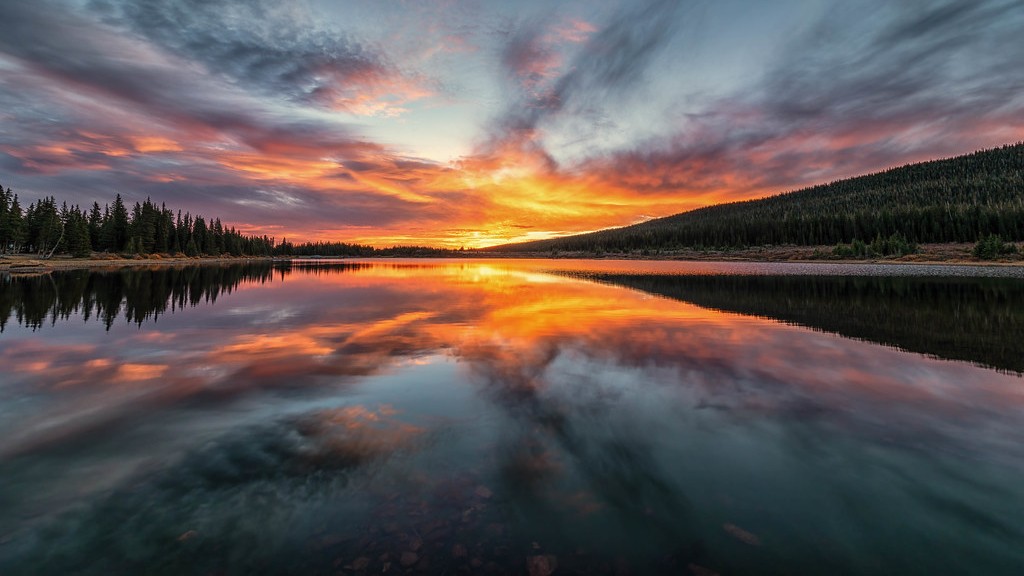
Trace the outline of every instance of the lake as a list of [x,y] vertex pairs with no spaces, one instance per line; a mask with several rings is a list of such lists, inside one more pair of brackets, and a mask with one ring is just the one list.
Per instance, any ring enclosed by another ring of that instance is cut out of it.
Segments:
[[1024,570],[1024,284],[1020,268],[873,265],[479,260],[370,260],[216,265],[65,272],[0,278],[0,569],[1,574],[881,574],[1022,574]]

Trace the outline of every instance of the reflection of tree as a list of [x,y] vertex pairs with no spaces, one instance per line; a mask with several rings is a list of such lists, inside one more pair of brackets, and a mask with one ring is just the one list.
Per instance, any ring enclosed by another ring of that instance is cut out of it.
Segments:
[[[51,323],[79,314],[87,321],[93,318],[101,320],[108,330],[121,314],[130,322],[140,325],[147,320],[156,321],[161,314],[205,302],[214,303],[221,294],[229,294],[243,284],[269,282],[276,275],[282,279],[293,271],[292,264],[263,261],[222,265],[161,266],[90,271],[86,270],[61,271],[36,275],[12,275],[5,280],[0,291],[0,333],[13,314],[19,324],[35,329],[42,327],[49,317]],[[302,266],[306,273],[323,274],[336,274],[365,268],[369,264],[347,263],[329,263],[314,267]]]
[[1024,340],[1024,283],[1014,279],[980,278],[848,277],[830,276],[657,276],[593,274],[589,278],[719,310],[768,318],[948,359],[968,361],[1008,371],[1024,372],[1024,360],[1019,343]]
[[167,311],[216,300],[222,293],[230,293],[242,283],[269,281],[272,277],[273,269],[270,263],[252,263],[224,266],[195,266],[142,269],[127,268],[110,271],[69,271],[26,277],[15,276],[0,294],[0,331],[12,315],[25,327],[40,328],[49,318],[51,323],[79,314],[86,320],[96,317],[109,329],[116,318],[123,314],[128,321],[141,325],[146,320],[154,320]]

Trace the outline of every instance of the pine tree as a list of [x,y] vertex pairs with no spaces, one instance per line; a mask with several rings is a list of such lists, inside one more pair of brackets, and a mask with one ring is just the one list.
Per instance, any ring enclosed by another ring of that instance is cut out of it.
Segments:
[[80,212],[76,206],[68,213],[68,218],[65,224],[66,230],[67,250],[74,257],[88,257],[91,252],[91,244],[89,234],[89,226],[88,217]]
[[24,215],[21,208],[18,196],[14,194],[11,200],[11,204],[7,214],[7,224],[8,236],[7,240],[4,244],[4,250],[9,244],[11,252],[16,253],[20,252],[26,240],[27,230],[27,226]]
[[5,190],[0,184],[0,253],[6,253],[8,249],[11,235],[11,219],[9,215],[11,206],[10,205],[12,191],[9,188]]
[[244,236],[232,228],[225,228],[219,218],[208,220],[178,211],[177,216],[163,205],[158,209],[149,198],[143,204],[136,203],[130,217],[121,196],[117,195],[113,205],[105,205],[101,214],[98,202],[94,202],[88,212],[64,202],[59,211],[54,197],[47,197],[30,204],[28,210],[23,211],[17,195],[10,189],[0,188],[0,252],[19,252],[25,249],[47,256],[59,252],[67,252],[79,257],[87,256],[95,250],[133,254],[163,253],[169,250],[177,254],[183,250],[191,256],[218,255],[226,252],[236,255],[270,255],[273,251],[273,240],[267,237]]
[[117,194],[111,210],[111,228],[110,249],[113,251],[118,251],[124,248],[128,240],[128,231],[129,225],[128,212],[119,193]]
[[197,251],[204,254],[209,254],[206,250],[208,243],[207,237],[208,233],[205,221],[201,216],[197,216],[194,221],[192,238],[195,244]]
[[94,202],[90,211],[87,224],[90,244],[90,248],[94,250],[98,250],[100,246],[100,238],[102,222],[103,221],[98,202]]
[[62,239],[64,228],[62,219],[56,207],[56,200],[52,197],[40,200],[29,207],[28,216],[26,217],[28,233],[28,243],[35,252],[41,256],[51,252]]

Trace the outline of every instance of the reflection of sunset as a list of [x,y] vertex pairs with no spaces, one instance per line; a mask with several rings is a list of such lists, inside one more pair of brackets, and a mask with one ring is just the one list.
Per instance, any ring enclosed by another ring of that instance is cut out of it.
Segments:
[[[104,387],[125,384],[156,402],[178,402],[181,398],[212,393],[224,401],[262,390],[294,390],[355,385],[363,379],[429,364],[428,358],[447,357],[465,364],[474,376],[509,393],[539,393],[546,388],[554,366],[568,358],[633,371],[660,370],[675,375],[661,383],[699,401],[727,405],[738,410],[785,412],[810,403],[821,409],[840,410],[859,404],[858,414],[907,411],[955,419],[965,402],[1018,406],[1024,404],[1019,378],[961,364],[910,356],[906,353],[757,318],[716,311],[614,286],[543,272],[550,267],[572,267],[572,262],[465,261],[447,263],[382,261],[343,268],[296,267],[287,277],[262,285],[240,284],[225,303],[225,327],[182,333],[161,331],[159,323],[119,346],[42,344],[29,340],[8,346],[1,357],[10,374],[41,388],[103,392]],[[668,263],[608,262],[588,264],[594,270],[662,270]],[[739,393],[721,383],[749,381],[760,383]],[[145,360],[133,359],[132,348],[151,350]],[[370,421],[377,416],[363,414],[352,422]],[[972,381],[969,390],[956,386],[960,381]]]
[[171,368],[167,365],[143,364],[131,363],[125,363],[118,366],[117,373],[114,379],[129,382],[152,380],[162,376]]
[[[261,534],[271,525],[287,526],[290,538],[302,518],[311,518],[314,549],[341,541],[318,522],[334,518],[359,534],[371,533],[351,513],[330,510],[330,503],[372,505],[373,520],[422,522],[404,536],[425,550],[446,521],[458,541],[475,542],[474,521],[488,534],[515,534],[517,524],[528,525],[525,544],[542,539],[533,527],[587,536],[580,523],[677,542],[693,515],[743,529],[768,543],[778,536],[739,514],[749,509],[792,517],[792,501],[834,499],[836,461],[853,462],[850,490],[874,503],[880,490],[904,502],[904,484],[891,478],[892,458],[953,458],[961,466],[963,454],[1020,463],[1022,442],[1019,419],[1024,403],[1021,377],[960,362],[941,360],[760,317],[738,315],[656,295],[655,275],[618,277],[646,280],[645,292],[610,283],[622,272],[669,272],[699,274],[675,285],[686,298],[711,277],[710,286],[744,287],[716,281],[724,265],[635,262],[376,260],[209,269],[202,287],[148,270],[94,279],[101,293],[122,294],[108,280],[156,288],[161,297],[133,310],[143,321],[81,322],[81,312],[53,315],[53,325],[39,325],[45,311],[15,305],[25,324],[10,322],[0,336],[0,360],[7,372],[0,390],[0,470],[27,500],[13,503],[19,516],[49,515],[86,496],[110,493],[118,506],[147,521],[115,532],[134,543],[137,531],[173,524],[173,535],[157,534],[153,542],[231,538],[236,517],[255,517]],[[75,292],[51,304],[67,311],[92,295]],[[972,486],[1001,486],[999,478],[971,470]],[[202,522],[211,512],[228,518],[231,529],[219,530]],[[165,298],[192,301],[155,317]],[[86,527],[110,512],[85,506]],[[815,536],[786,534],[803,549]],[[255,509],[281,513],[282,522],[270,522]],[[779,291],[774,297],[792,300],[799,291]],[[56,288],[75,276],[55,277]],[[602,282],[583,278],[605,272]],[[35,299],[46,293],[17,291]]]

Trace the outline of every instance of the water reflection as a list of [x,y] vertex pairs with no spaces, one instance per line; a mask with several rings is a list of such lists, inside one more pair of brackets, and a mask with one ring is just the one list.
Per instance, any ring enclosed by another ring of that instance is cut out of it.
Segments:
[[1024,301],[1024,281],[1014,278],[955,278],[900,276],[859,277],[835,276],[661,275],[642,275],[576,271],[573,275],[636,289],[714,309],[775,319],[949,359],[965,360],[1000,369],[1024,373],[1024,355],[1019,342],[1024,342]]
[[13,316],[20,325],[38,329],[49,319],[51,324],[76,316],[88,321],[94,318],[109,328],[121,314],[129,321],[140,325],[145,321],[158,319],[160,315],[203,302],[212,303],[222,294],[229,294],[243,283],[263,283],[272,279],[273,269],[269,262],[217,266],[157,266],[145,268],[119,268],[97,271],[78,270],[43,274],[13,275],[0,286],[0,332]]
[[[1024,391],[1022,377],[844,338],[840,334],[1015,370],[1008,353],[963,352],[932,334],[952,330],[991,342],[1020,333],[1020,313],[1011,308],[1020,286],[1006,280],[825,279],[698,275],[672,278],[601,273],[600,283],[515,263],[460,262],[443,264],[373,263],[145,270],[16,279],[2,299],[12,318],[0,340],[0,479],[0,570],[4,573],[316,573],[321,572],[522,573],[558,563],[558,573],[790,573],[965,572],[1012,573],[1021,565],[1024,453]],[[809,325],[836,335],[773,321],[762,316]]]

